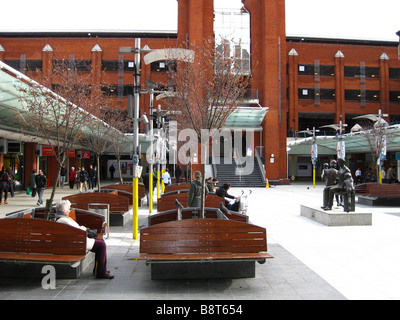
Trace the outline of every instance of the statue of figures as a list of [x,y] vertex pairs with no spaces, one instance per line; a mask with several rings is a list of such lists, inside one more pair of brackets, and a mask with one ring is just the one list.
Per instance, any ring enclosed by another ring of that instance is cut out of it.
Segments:
[[351,173],[347,171],[344,175],[344,187],[345,191],[344,202],[344,211],[348,212],[350,211],[355,211],[354,204],[353,202],[352,204],[352,200],[355,196],[355,190]]
[[326,181],[326,185],[323,191],[323,204],[322,208],[325,209],[329,203],[329,199],[330,189],[336,185],[338,177],[338,170],[336,170],[337,163],[334,159],[330,162],[329,169],[328,167],[328,163],[324,164],[324,169],[321,178]]
[[345,165],[345,160],[340,158],[338,160],[338,164],[339,168],[337,171],[338,183],[330,188],[329,191],[329,200],[327,204],[323,209],[326,210],[331,210],[332,208],[333,202],[333,198],[335,194],[341,195],[345,194],[345,174],[349,172],[351,177],[351,172],[349,168]]

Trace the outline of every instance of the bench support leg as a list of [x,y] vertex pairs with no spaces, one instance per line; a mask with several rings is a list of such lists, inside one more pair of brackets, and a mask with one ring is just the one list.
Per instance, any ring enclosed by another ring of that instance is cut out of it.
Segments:
[[231,261],[227,262],[191,262],[151,263],[151,279],[154,280],[179,279],[222,279],[245,278],[255,278],[255,261]]

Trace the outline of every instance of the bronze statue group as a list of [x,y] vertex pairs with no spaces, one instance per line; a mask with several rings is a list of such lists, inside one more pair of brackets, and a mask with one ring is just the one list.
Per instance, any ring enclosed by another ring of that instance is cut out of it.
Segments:
[[332,160],[329,165],[325,162],[321,178],[326,181],[326,185],[323,191],[323,205],[321,208],[325,210],[332,210],[333,202],[335,195],[338,206],[343,206],[346,212],[354,211],[354,203],[355,191],[352,177],[350,169],[345,165],[345,160],[340,158],[339,157],[338,161]]

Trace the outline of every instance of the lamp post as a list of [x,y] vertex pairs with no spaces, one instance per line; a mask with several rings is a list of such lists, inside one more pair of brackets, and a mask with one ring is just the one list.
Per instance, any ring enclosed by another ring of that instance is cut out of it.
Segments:
[[317,132],[321,131],[317,129],[316,130],[314,126],[312,131],[307,128],[307,130],[299,131],[299,133],[306,133],[310,135],[312,135],[311,157],[311,159],[313,167],[313,186],[315,189],[315,174],[316,164],[318,156],[318,147],[316,143],[316,132]]
[[135,53],[134,66],[134,88],[133,121],[133,157],[132,155],[133,163],[133,182],[132,180],[133,188],[133,207],[132,211],[133,229],[133,239],[138,239],[138,200],[139,202],[138,193],[139,167],[140,150],[139,143],[139,121],[141,120],[139,117],[139,102],[141,90],[140,83],[140,54],[143,52],[151,52],[150,48],[146,47],[140,50],[141,39],[136,37],[135,42],[135,48],[127,47],[119,47],[119,53],[124,54]]

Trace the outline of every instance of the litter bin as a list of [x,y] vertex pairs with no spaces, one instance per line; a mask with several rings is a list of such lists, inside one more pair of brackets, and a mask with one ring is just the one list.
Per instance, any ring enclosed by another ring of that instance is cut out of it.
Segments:
[[[98,213],[104,216],[105,217],[105,221],[107,225],[108,229],[110,225],[109,222],[109,218],[110,206],[109,204],[99,203],[89,203],[88,206],[88,210],[91,211]],[[107,239],[109,236],[109,232],[107,232],[106,237]]]

